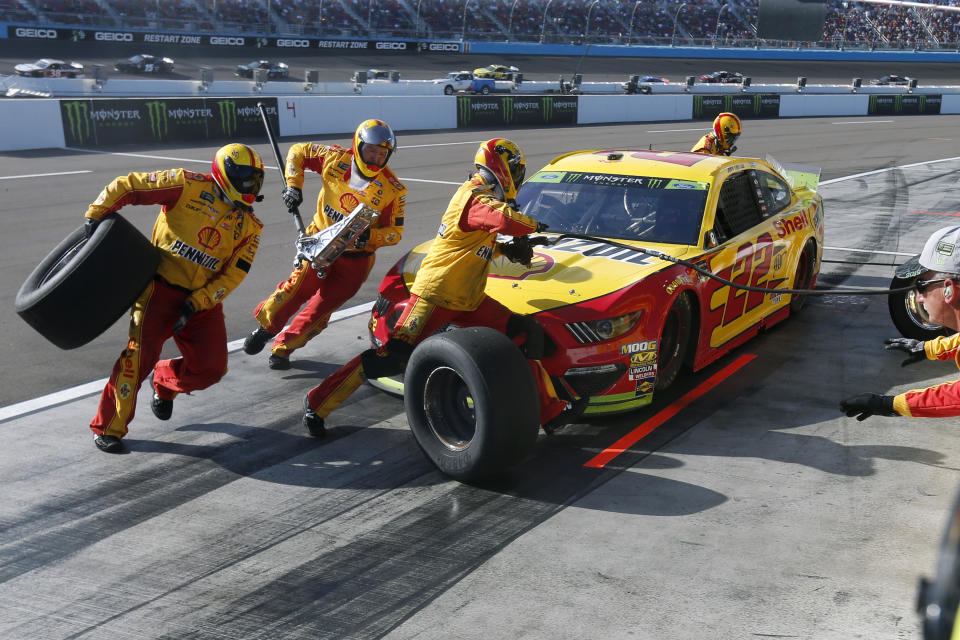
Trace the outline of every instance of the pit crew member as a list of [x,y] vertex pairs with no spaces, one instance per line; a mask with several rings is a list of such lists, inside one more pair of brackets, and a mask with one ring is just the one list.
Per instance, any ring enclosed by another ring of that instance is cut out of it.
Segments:
[[722,155],[731,156],[737,149],[735,143],[742,131],[742,123],[737,115],[725,112],[718,115],[713,122],[713,130],[701,137],[691,150],[692,152],[716,155]]

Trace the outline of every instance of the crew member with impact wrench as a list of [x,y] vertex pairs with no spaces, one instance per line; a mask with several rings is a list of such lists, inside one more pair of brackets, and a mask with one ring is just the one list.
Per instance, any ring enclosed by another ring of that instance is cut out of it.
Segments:
[[[586,407],[587,399],[583,398],[572,406],[558,399],[550,378],[538,360],[543,357],[544,331],[535,319],[513,312],[484,293],[491,260],[501,255],[512,261],[529,265],[534,253],[527,234],[547,228],[513,208],[513,200],[525,174],[525,158],[519,147],[509,139],[495,138],[481,144],[475,156],[475,171],[456,191],[443,215],[438,232],[418,271],[403,313],[389,339],[382,347],[364,351],[309,391],[305,399],[304,425],[311,435],[321,438],[325,433],[325,418],[367,379],[395,375],[402,372],[414,346],[448,323],[464,326],[486,326],[499,330],[517,341],[525,338],[523,346],[540,391],[541,423],[548,432],[573,418]],[[497,233],[516,236],[512,242],[497,243]]]

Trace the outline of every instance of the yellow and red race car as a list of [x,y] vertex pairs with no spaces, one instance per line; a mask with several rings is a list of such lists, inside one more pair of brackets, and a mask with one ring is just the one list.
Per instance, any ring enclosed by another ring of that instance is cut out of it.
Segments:
[[[529,267],[499,258],[492,265],[485,292],[518,313],[534,315],[541,323],[551,343],[542,361],[560,395],[570,401],[589,396],[588,414],[628,411],[650,403],[655,392],[671,385],[683,367],[700,369],[802,307],[805,297],[778,291],[813,288],[819,274],[824,236],[822,199],[816,191],[820,171],[808,168],[786,170],[777,161],[690,153],[624,149],[579,151],[558,156],[523,184],[516,201],[525,214],[549,225],[546,246],[538,246]],[[374,343],[382,345],[397,320],[429,241],[416,247],[397,263],[384,279],[369,325]],[[713,274],[724,280],[765,291],[749,291],[730,286],[706,274]]]
[[514,79],[514,74],[518,73],[519,69],[514,66],[492,64],[485,67],[473,69],[473,75],[477,78],[491,78],[497,80],[510,80]]

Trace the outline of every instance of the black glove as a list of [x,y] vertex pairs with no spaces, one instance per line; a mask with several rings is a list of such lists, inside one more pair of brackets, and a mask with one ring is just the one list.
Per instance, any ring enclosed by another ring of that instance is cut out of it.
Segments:
[[547,224],[538,221],[536,227],[535,232],[543,232],[545,231],[549,228]]
[[286,186],[282,192],[282,199],[284,203],[288,208],[291,211],[297,208],[303,202],[302,191],[300,188],[290,186]]
[[368,227],[358,236],[355,239],[353,244],[356,249],[363,249],[369,241],[370,235],[370,228]]
[[177,334],[184,328],[191,317],[195,314],[196,310],[192,302],[185,300],[181,304],[179,310],[180,315],[173,327],[173,334]]
[[901,366],[906,366],[926,359],[925,345],[924,341],[907,338],[890,338],[885,341],[885,350],[900,350],[908,354],[908,357],[901,362]]
[[506,258],[512,262],[530,266],[533,255],[533,250],[528,238],[525,236],[517,236],[512,242],[498,244],[500,251]]
[[895,416],[900,415],[893,410],[894,396],[879,395],[872,393],[864,393],[842,400],[840,404],[841,410],[845,413],[847,417],[852,417],[856,416],[858,421],[862,421],[872,415],[891,416]]
[[91,238],[99,224],[99,221],[91,218],[85,218],[84,226],[84,230],[85,238],[87,239]]

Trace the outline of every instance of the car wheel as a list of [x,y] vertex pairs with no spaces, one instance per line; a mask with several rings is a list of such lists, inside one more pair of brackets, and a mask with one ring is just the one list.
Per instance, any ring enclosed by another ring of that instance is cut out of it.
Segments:
[[[791,288],[796,289],[809,289],[814,279],[814,268],[816,252],[816,248],[813,242],[808,242],[800,256]],[[791,300],[789,304],[791,314],[797,313],[804,307],[807,297],[806,295],[791,294]]]
[[[45,257],[24,282],[15,298],[15,311],[29,324],[52,343],[63,349],[72,349],[87,343],[101,334],[126,312],[155,274],[160,258],[159,252],[134,226],[118,214],[113,214],[102,221],[88,241],[82,226],[71,233],[49,254]],[[116,277],[121,266],[123,277]]]
[[454,93],[454,89],[451,85],[446,85],[444,88],[444,94],[447,95],[451,95]]
[[487,95],[490,93],[490,89],[488,85],[487,87],[486,85],[481,88],[481,92],[483,95]]
[[[924,341],[953,333],[948,329],[942,326],[931,323],[925,310],[917,298],[917,293],[914,289],[909,291],[889,294],[888,299],[888,309],[894,325],[901,334],[906,337]],[[914,278],[899,278],[895,276],[891,281],[890,288],[895,289],[910,285]]]
[[660,337],[658,347],[657,375],[655,385],[655,391],[663,391],[674,383],[687,359],[692,343],[693,316],[689,295],[681,294],[675,300],[665,318]]
[[408,422],[420,448],[442,472],[458,480],[466,481],[498,473],[522,461],[533,453],[539,430],[539,414],[538,389],[527,361],[516,345],[500,332],[486,327],[471,327],[444,332],[430,337],[415,348],[405,371],[404,397]]

